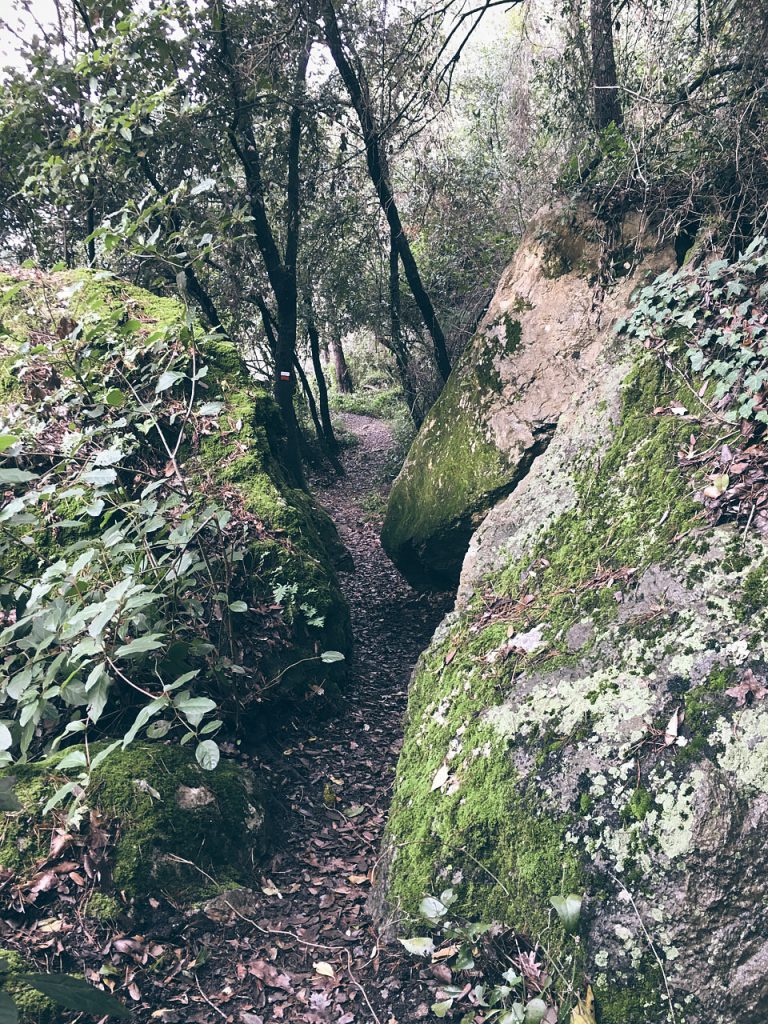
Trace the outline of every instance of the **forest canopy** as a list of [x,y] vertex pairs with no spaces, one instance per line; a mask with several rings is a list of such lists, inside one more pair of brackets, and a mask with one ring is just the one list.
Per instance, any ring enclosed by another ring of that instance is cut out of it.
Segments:
[[[501,3],[496,0],[412,0],[408,2],[98,3],[57,1],[48,18],[22,3],[4,21],[16,53],[0,94],[0,221],[7,258],[36,260],[41,267],[85,265],[103,267],[153,289],[184,289],[211,327],[235,339],[264,379],[272,379],[288,428],[294,473],[300,475],[298,430],[293,411],[294,355],[309,349],[340,350],[349,331],[367,331],[392,353],[398,383],[418,424],[486,307],[496,281],[533,210],[562,188],[600,206],[607,223],[625,208],[639,209],[684,246],[704,220],[735,242],[758,230],[765,217],[765,18],[762,4],[685,0],[651,3]],[[335,443],[320,381],[320,431],[332,456]]]

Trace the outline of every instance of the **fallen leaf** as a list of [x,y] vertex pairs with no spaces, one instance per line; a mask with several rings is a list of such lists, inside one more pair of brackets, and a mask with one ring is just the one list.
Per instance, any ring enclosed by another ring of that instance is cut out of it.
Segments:
[[594,998],[591,986],[588,986],[586,996],[584,1000],[579,996],[578,999],[578,1005],[572,1010],[571,1019],[571,1024],[597,1024],[595,1015],[594,1004]]
[[443,764],[437,771],[432,781],[431,790],[434,791],[440,789],[446,782],[449,776],[449,769],[447,765]]
[[333,968],[329,963],[322,961],[313,964],[314,969],[317,974],[326,977],[335,978],[335,973]]
[[755,700],[763,699],[768,693],[768,689],[763,678],[756,675],[751,669],[747,669],[740,683],[736,686],[729,688],[724,692],[729,696],[734,697],[737,701],[737,706],[742,707],[746,705],[747,698],[751,696]]

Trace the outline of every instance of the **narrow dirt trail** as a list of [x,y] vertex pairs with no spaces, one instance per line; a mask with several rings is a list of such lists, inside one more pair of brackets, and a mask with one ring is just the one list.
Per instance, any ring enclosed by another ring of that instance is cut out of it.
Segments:
[[380,516],[369,509],[382,506],[395,443],[389,425],[379,420],[347,413],[344,426],[360,440],[344,454],[345,478],[316,483],[317,497],[333,517],[356,565],[341,578],[351,609],[356,650],[350,683],[342,705],[331,719],[290,722],[280,738],[282,751],[260,766],[286,810],[285,833],[278,841],[279,850],[253,884],[257,899],[230,918],[214,941],[229,942],[238,964],[227,971],[216,954],[201,980],[217,1012],[196,1010],[193,1020],[225,1020],[250,1024],[270,1024],[274,1021],[331,1022],[338,1024],[403,1024],[414,1019],[422,987],[401,958],[381,955],[365,906],[389,805],[411,671],[445,609],[448,595],[419,595],[409,587],[382,550],[379,539]]

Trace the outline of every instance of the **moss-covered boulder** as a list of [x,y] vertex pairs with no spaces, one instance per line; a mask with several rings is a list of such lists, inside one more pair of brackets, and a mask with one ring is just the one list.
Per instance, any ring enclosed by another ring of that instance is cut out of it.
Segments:
[[[115,442],[99,419],[112,394],[147,404],[147,413],[167,427],[165,442],[157,429],[140,425],[148,452],[154,451],[153,473],[166,476],[176,466],[193,493],[207,496],[228,508],[245,527],[247,592],[242,595],[252,606],[282,604],[281,629],[259,651],[259,671],[268,681],[280,675],[280,686],[270,694],[302,696],[310,684],[332,682],[343,677],[343,666],[307,661],[324,649],[347,651],[351,647],[348,609],[337,582],[335,567],[348,564],[349,558],[329,517],[304,490],[293,486],[280,461],[285,430],[278,409],[264,384],[253,380],[234,344],[217,335],[207,335],[178,298],[158,296],[105,273],[85,270],[44,273],[20,269],[0,275],[0,422],[4,434],[40,438],[42,451],[54,456],[59,446],[82,444],[82,428],[95,423],[102,444]],[[176,453],[168,450],[168,441],[176,441],[182,398],[213,410],[207,421],[202,417]],[[172,372],[155,397],[151,377],[186,351],[193,353],[182,396],[173,377],[185,377]],[[72,517],[80,520],[83,535],[105,521],[85,514],[86,502],[72,501]],[[59,532],[54,516],[50,535],[42,544],[54,555],[57,542],[70,535]],[[69,408],[60,400],[79,388],[87,391],[80,406]],[[148,397],[163,399],[162,409],[154,408]],[[35,556],[27,558],[22,568],[29,571]],[[100,386],[96,393],[90,388],[94,375]],[[250,632],[259,630],[243,618]],[[127,475],[117,481],[125,487]]]
[[[15,792],[22,809],[3,816],[0,865],[16,872],[18,881],[29,880],[78,848],[94,846],[90,858],[104,857],[98,871],[103,883],[129,902],[124,903],[108,892],[94,892],[85,904],[83,913],[98,920],[112,920],[136,901],[140,906],[147,896],[164,894],[184,902],[222,886],[241,885],[251,877],[254,862],[267,851],[269,835],[264,796],[254,775],[240,764],[222,761],[214,772],[201,770],[190,748],[158,743],[135,745],[113,754],[92,771],[83,805],[96,816],[92,817],[79,808],[76,820],[81,823],[81,832],[71,821],[72,845],[51,844],[59,812],[42,813],[47,802],[72,776],[72,769],[59,769],[62,753],[33,764],[15,765],[10,772],[16,779]],[[96,826],[98,834],[89,833]]]
[[585,209],[559,206],[544,210],[529,228],[513,261],[505,272],[482,324],[452,372],[448,382],[420,430],[390,494],[382,536],[383,545],[404,574],[414,583],[456,584],[469,540],[490,508],[519,485],[535,459],[545,450],[562,415],[578,401],[609,338],[609,323],[626,308],[627,297],[644,275],[667,266],[672,253],[633,219],[626,223],[616,250],[619,280],[598,304],[595,297],[602,291],[602,241],[607,229]]
[[[407,726],[374,906],[382,919],[402,935],[416,918],[420,899],[451,887],[459,900],[451,911],[474,920],[501,920],[536,945],[555,978],[556,998],[566,1016],[573,999],[562,979],[573,977],[580,993],[593,986],[601,1024],[707,1024],[714,1019],[746,1024],[768,1014],[766,915],[768,862],[764,838],[768,815],[768,542],[755,527],[757,492],[734,483],[749,467],[763,436],[763,419],[747,419],[762,402],[728,404],[734,382],[721,366],[724,354],[707,305],[696,306],[700,294],[726,294],[731,283],[765,280],[765,262],[750,256],[731,272],[721,262],[639,295],[653,328],[634,337],[611,332],[572,405],[561,414],[550,444],[517,488],[491,510],[469,547],[456,608],[441,626],[412,679]],[[565,933],[550,900],[572,892],[585,898],[577,935]],[[715,506],[732,488],[751,497],[722,518]],[[732,312],[755,323],[760,338],[761,308]]]

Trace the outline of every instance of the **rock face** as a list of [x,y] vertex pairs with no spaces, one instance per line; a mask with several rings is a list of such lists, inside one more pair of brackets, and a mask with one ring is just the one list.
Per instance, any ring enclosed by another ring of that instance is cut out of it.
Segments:
[[636,268],[663,270],[670,257],[651,234],[642,235],[636,222],[626,226],[620,271],[625,277],[597,304],[594,283],[600,271],[603,225],[582,213],[561,207],[541,212],[504,275],[485,318],[422,427],[390,495],[382,538],[385,547],[402,572],[413,581],[455,585],[469,540],[490,508],[519,485],[535,459],[545,450],[562,415],[574,407],[595,374],[596,365],[610,337],[609,326],[637,283]]
[[[602,1024],[707,1024],[715,1019],[743,1024],[768,1016],[766,901],[768,897],[768,702],[766,698],[768,545],[753,528],[708,525],[695,468],[680,469],[679,454],[695,435],[698,451],[721,445],[725,430],[698,382],[689,388],[676,368],[609,329],[633,286],[626,280],[607,296],[600,328],[578,326],[578,347],[549,349],[541,313],[541,344],[555,364],[527,383],[526,396],[541,395],[539,420],[531,412],[526,423],[558,421],[546,451],[534,459],[524,479],[491,510],[473,537],[465,560],[456,608],[441,625],[412,680],[406,733],[375,901],[381,919],[404,935],[423,897],[451,887],[459,898],[451,913],[474,920],[496,919],[518,930],[583,991],[592,984]],[[545,274],[540,221],[530,246],[524,242],[501,291],[529,266],[525,299],[560,287]],[[572,892],[585,897],[577,936],[568,936],[552,913],[550,899]],[[414,449],[396,501],[403,501],[414,481],[428,477],[427,447]],[[589,285],[576,268],[565,283],[584,315]],[[525,446],[515,411],[508,435],[513,462]],[[524,326],[519,359],[540,343]],[[506,355],[504,379],[514,380],[516,360]],[[458,371],[464,374],[477,357],[471,350]],[[579,347],[578,374],[566,361]],[[642,283],[647,267],[640,265],[632,281]],[[571,1003],[562,991],[558,998],[566,1014]],[[487,348],[487,328],[475,344]]]

